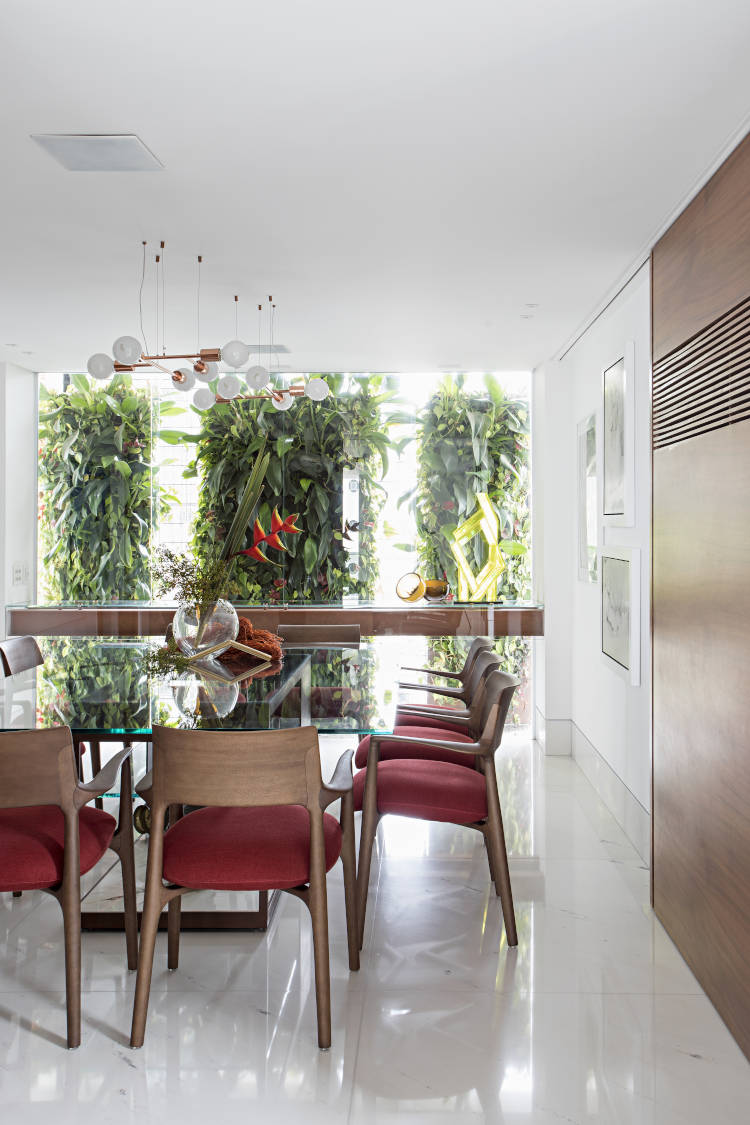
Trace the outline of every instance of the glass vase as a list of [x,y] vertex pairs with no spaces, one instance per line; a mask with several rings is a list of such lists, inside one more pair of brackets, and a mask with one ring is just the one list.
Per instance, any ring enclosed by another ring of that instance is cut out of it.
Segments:
[[233,606],[226,600],[220,599],[207,608],[195,605],[179,607],[173,618],[173,632],[175,641],[181,652],[187,657],[200,656],[210,650],[212,656],[217,656],[226,651],[232,641],[236,639],[239,627],[238,616]]

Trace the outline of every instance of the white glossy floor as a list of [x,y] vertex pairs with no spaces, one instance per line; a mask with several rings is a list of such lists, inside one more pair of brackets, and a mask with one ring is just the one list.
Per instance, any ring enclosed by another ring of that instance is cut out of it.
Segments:
[[[505,947],[498,901],[491,892],[481,838],[470,832],[392,818],[382,826],[380,860],[374,864],[362,971],[347,973],[342,895],[339,872],[330,875],[333,996],[333,1047],[324,1054],[316,1046],[309,922],[300,903],[285,898],[267,935],[183,934],[180,971],[167,973],[165,944],[158,946],[146,1045],[134,1053],[127,1046],[134,976],[124,969],[124,943],[119,935],[84,935],[83,1044],[77,1051],[66,1051],[61,923],[57,903],[43,895],[0,896],[0,1111],[9,1123],[178,1123],[397,1122],[637,1123],[641,1125],[744,1125],[750,1118],[750,1067],[648,907],[648,872],[572,760],[541,758],[537,746],[512,738],[499,757],[520,937],[518,951]],[[334,761],[341,745],[329,745],[325,757]]]

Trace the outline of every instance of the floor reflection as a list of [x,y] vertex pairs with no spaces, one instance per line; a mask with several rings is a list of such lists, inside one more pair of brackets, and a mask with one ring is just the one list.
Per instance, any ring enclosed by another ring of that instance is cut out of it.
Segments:
[[[238,1123],[257,1113],[264,1122],[518,1122],[531,1123],[588,1122],[677,1125],[709,1121],[744,1124],[750,1099],[750,1069],[648,906],[648,871],[573,762],[547,759],[521,736],[510,736],[498,764],[519,932],[518,949],[508,950],[480,836],[468,830],[386,817],[381,827],[373,870],[361,972],[348,973],[342,884],[338,871],[331,872],[329,893],[333,1042],[330,1052],[319,1052],[315,1039],[315,999],[310,926],[302,904],[286,898],[266,934],[189,933],[183,936],[179,971],[167,973],[165,939],[158,943],[145,1048],[134,1053],[126,1047],[135,976],[126,972],[121,934],[85,934],[83,949],[83,1045],[77,1052],[66,1052],[61,928],[58,904],[39,895],[0,896],[0,1099],[23,1123],[47,1120],[52,1105],[58,1123],[178,1121],[187,1125],[217,1118]],[[343,740],[332,739],[325,744],[326,767],[337,759]]]

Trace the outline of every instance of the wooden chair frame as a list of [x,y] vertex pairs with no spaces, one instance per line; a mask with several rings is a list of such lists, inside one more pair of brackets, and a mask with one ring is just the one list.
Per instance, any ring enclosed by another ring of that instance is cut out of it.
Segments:
[[483,725],[482,713],[486,681],[489,675],[501,665],[501,657],[492,650],[479,650],[460,697],[468,706],[462,708],[458,707],[447,710],[443,707],[424,704],[400,704],[397,709],[396,726],[400,715],[423,718],[425,727],[430,725],[430,719],[435,719],[460,726],[465,726],[478,735]]
[[487,819],[477,822],[454,822],[481,832],[484,840],[492,880],[501,903],[508,946],[516,946],[518,942],[506,846],[494,759],[494,755],[500,744],[505,721],[513,694],[520,680],[496,669],[487,678],[484,696],[482,733],[475,743],[454,742],[447,738],[427,739],[381,732],[371,735],[366,778],[363,797],[362,820],[357,882],[357,907],[360,947],[363,943],[372,851],[379,823],[383,815],[378,811],[377,794],[377,776],[381,742],[412,744],[439,749],[447,749],[474,756],[474,767],[484,774],[487,797]]
[[156,935],[161,911],[168,904],[168,969],[177,970],[179,955],[181,896],[192,888],[163,883],[164,820],[168,812],[171,826],[181,814],[183,805],[238,807],[303,805],[310,817],[310,883],[285,890],[306,903],[312,922],[319,1046],[326,1050],[331,1044],[330,980],[325,852],[323,811],[341,797],[342,861],[343,866],[350,971],[359,970],[359,946],[356,907],[356,866],[351,763],[353,750],[341,756],[329,784],[322,782],[317,730],[311,726],[279,731],[240,732],[184,731],[154,726],[153,731],[153,768],[136,790],[151,807],[151,828],[139,960],[130,1043],[131,1047],[141,1047],[144,1041]]
[[0,733],[0,809],[53,805],[61,809],[65,823],[63,877],[59,886],[44,889],[59,901],[63,913],[67,1010],[67,1044],[70,1049],[79,1046],[81,1037],[81,902],[80,847],[78,818],[80,809],[93,799],[111,790],[121,770],[118,824],[110,846],[121,860],[128,969],[137,967],[138,932],[133,845],[131,747],[127,746],[109,761],[91,782],[83,784],[78,780],[71,732],[67,726],[48,729]]
[[452,687],[436,684],[421,684],[403,681],[399,681],[399,688],[433,693],[469,703],[471,696],[470,685],[477,661],[482,653],[489,652],[495,655],[493,651],[493,641],[487,637],[477,637],[472,643],[467,654],[463,668],[458,672],[450,672],[432,668],[419,668],[408,666],[402,666],[402,671],[416,671],[425,674],[458,681],[460,686]]

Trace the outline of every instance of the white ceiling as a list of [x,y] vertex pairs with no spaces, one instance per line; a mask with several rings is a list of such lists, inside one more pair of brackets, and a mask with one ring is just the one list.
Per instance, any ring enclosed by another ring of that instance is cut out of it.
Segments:
[[[545,360],[571,336],[711,164],[750,111],[750,4],[745,0],[461,0],[275,0],[151,0],[108,5],[100,0],[3,0],[0,10],[0,217],[0,358],[43,370],[77,369],[121,333],[137,334],[141,239],[167,241],[168,347],[194,345],[195,254],[203,253],[202,345],[219,346],[234,335],[233,293],[242,296],[240,336],[257,341],[256,302],[272,293],[278,305],[277,340],[290,346],[285,361],[298,370],[525,369]],[[32,133],[137,133],[166,167],[161,173],[70,173],[58,166],[29,138]],[[148,280],[145,299],[147,335],[153,335],[153,288]]]

